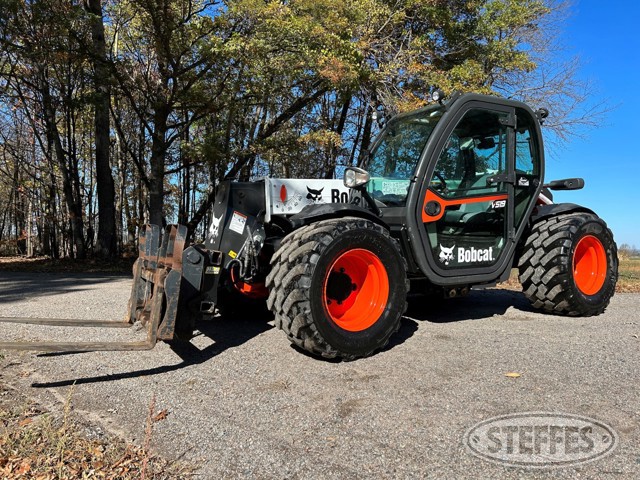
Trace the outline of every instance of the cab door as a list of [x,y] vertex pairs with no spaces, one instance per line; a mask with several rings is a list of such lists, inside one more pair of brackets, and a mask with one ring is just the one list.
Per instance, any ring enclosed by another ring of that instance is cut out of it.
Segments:
[[429,167],[423,180],[418,225],[429,265],[434,273],[441,277],[456,277],[480,274],[489,275],[505,268],[507,259],[513,254],[515,233],[514,203],[516,178],[515,165],[515,135],[516,117],[514,108],[502,105],[486,105],[476,102],[457,112],[442,136],[447,140],[438,144],[428,161]]

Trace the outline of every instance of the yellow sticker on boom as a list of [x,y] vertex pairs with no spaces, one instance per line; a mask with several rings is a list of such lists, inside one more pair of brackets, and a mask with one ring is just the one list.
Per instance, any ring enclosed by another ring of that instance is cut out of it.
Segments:
[[234,251],[232,250],[228,252],[229,257],[232,257],[230,258],[235,259],[237,257],[237,253]]

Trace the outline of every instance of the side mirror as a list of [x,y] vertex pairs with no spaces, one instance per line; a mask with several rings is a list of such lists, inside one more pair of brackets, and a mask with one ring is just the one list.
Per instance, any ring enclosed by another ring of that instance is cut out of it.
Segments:
[[569,179],[555,180],[548,183],[543,186],[551,190],[576,190],[584,188],[585,183],[584,179],[580,178],[571,178]]
[[369,173],[365,170],[357,167],[348,167],[344,173],[343,182],[346,187],[355,189],[362,186],[366,185],[369,181],[370,177]]

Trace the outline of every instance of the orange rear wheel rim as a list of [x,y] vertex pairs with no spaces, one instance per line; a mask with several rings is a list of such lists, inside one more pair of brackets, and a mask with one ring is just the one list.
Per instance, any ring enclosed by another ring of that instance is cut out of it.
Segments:
[[323,299],[326,310],[332,321],[342,329],[353,332],[365,330],[375,324],[386,308],[389,296],[389,280],[387,271],[379,257],[367,249],[352,249],[341,254],[332,264],[325,278],[323,292]]
[[586,295],[593,295],[600,291],[605,281],[607,273],[607,256],[602,242],[596,236],[588,235],[580,239],[575,248],[573,256],[573,276],[576,285],[581,292]]

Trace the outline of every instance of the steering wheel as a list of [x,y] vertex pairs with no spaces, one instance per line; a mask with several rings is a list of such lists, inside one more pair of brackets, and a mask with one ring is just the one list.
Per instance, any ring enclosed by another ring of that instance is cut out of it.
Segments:
[[[441,183],[438,185],[433,187],[435,191],[436,190],[441,192],[445,194],[448,192],[448,188],[446,182],[444,178],[439,172],[435,171],[434,174],[434,178],[435,178]],[[433,183],[433,178],[431,182]]]

